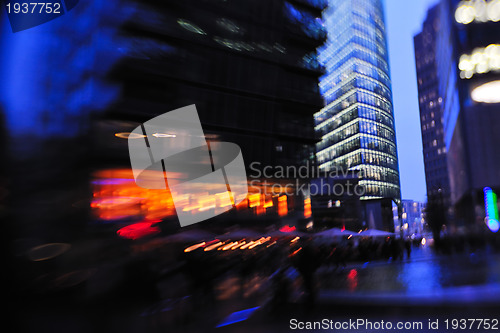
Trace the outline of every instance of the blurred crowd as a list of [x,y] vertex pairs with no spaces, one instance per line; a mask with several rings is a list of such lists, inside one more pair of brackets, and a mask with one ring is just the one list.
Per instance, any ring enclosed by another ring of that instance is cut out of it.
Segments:
[[[299,305],[306,311],[314,309],[322,281],[340,278],[355,281],[357,272],[353,267],[360,267],[369,262],[393,265],[413,259],[415,252],[436,249],[430,239],[425,242],[423,238],[367,237],[345,237],[334,242],[325,241],[312,237],[289,237],[275,238],[255,248],[233,249],[202,247],[187,251],[192,242],[169,242],[157,237],[132,242],[119,242],[100,247],[95,243],[78,248],[76,244],[64,254],[55,259],[33,262],[38,268],[34,281],[28,281],[23,287],[27,294],[33,295],[33,291],[43,299],[52,299],[57,306],[74,302],[95,312],[96,319],[114,320],[103,315],[112,308],[118,317],[124,313],[116,309],[135,309],[148,324],[164,327],[171,325],[185,325],[195,316],[210,315],[211,311],[221,311],[226,303],[228,309],[233,309],[236,301],[240,307],[262,306],[272,313],[283,314],[291,307]],[[439,252],[445,256],[474,253],[483,254],[500,252],[499,238],[472,234],[463,238],[445,236],[440,241]],[[356,283],[346,289],[355,292]]]

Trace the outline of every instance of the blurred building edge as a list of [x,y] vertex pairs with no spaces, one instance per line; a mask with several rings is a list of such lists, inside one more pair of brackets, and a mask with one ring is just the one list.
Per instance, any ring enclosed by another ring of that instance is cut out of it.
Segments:
[[429,203],[430,215],[434,216],[435,210],[441,210],[445,220],[431,221],[431,225],[434,225],[435,232],[439,232],[442,225],[446,225],[448,221],[452,221],[452,211],[450,199],[450,191],[447,158],[447,149],[444,138],[443,120],[444,102],[439,90],[439,83],[436,49],[436,42],[440,26],[440,4],[429,9],[421,31],[414,38],[415,59],[417,79],[423,151],[425,170],[427,194]]
[[368,217],[373,216],[373,220],[380,220],[378,227],[393,232],[392,205],[391,201],[399,205],[401,198],[392,95],[383,7],[381,0],[330,0],[328,9],[324,10],[325,22],[328,33],[328,40],[319,50],[320,63],[325,65],[327,73],[320,80],[320,89],[327,105],[315,114],[315,128],[321,139],[316,148],[319,168],[324,171],[339,169],[346,171],[357,170],[362,178],[358,183],[366,189],[361,199],[366,213],[364,224],[368,226]]
[[[439,27],[436,32],[435,45],[436,72],[438,85],[438,98],[442,98],[442,116],[444,145],[443,149],[447,155],[447,163],[450,186],[450,199],[454,209],[456,226],[471,231],[485,230],[485,217],[483,189],[489,187],[498,192],[500,188],[500,149],[500,133],[497,128],[500,121],[498,90],[500,79],[499,70],[500,46],[498,46],[500,31],[499,0],[477,1],[441,0],[436,9],[432,9],[431,13],[438,10],[440,14],[430,14],[437,16]],[[430,78],[422,78],[422,84]]]
[[[9,153],[8,186],[9,203],[12,214],[11,224],[15,230],[17,254],[24,254],[25,249],[49,241],[67,241],[81,236],[89,220],[90,192],[89,162],[88,155],[90,148],[89,132],[92,115],[102,110],[116,94],[116,89],[104,78],[110,66],[119,56],[113,49],[113,35],[122,17],[127,16],[125,7],[115,6],[111,3],[95,2],[82,2],[62,17],[23,32],[13,33],[10,28],[1,29],[1,74],[6,83],[0,89],[0,96],[6,119],[6,128],[9,138],[7,149]],[[3,26],[8,27],[8,20],[4,14]]]
[[[314,130],[313,114],[324,105],[318,89],[318,78],[323,72],[316,58],[316,48],[324,42],[326,35],[321,19],[321,12],[325,5],[323,0],[254,0],[232,1],[207,0],[201,1],[178,0],[166,2],[150,1],[135,1],[136,12],[120,28],[124,56],[113,68],[108,77],[121,87],[121,95],[93,124],[95,165],[104,168],[123,168],[129,165],[127,141],[115,138],[116,132],[128,132],[140,124],[158,115],[191,104],[196,105],[207,140],[233,142],[240,146],[249,176],[257,169],[268,167],[315,167],[314,145],[317,141]],[[279,212],[277,198],[285,193],[267,191],[269,185],[258,190],[268,196],[251,202],[247,201],[247,210],[238,216],[257,216],[261,220],[268,216],[281,216],[304,209],[304,198],[287,198],[286,209]],[[273,179],[266,179],[273,186]]]

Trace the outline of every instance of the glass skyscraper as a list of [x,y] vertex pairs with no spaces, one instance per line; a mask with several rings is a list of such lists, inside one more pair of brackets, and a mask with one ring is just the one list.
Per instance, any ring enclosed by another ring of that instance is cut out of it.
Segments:
[[319,62],[326,67],[326,74],[320,79],[320,90],[327,105],[315,114],[315,129],[321,136],[321,140],[317,145],[317,160],[320,170],[325,171],[336,169],[349,170],[359,170],[362,177],[360,184],[364,186],[366,191],[362,199],[378,199],[387,198],[399,203],[400,199],[400,187],[391,86],[389,71],[387,45],[382,0],[329,0],[329,6],[324,12],[324,20],[328,35],[328,39],[324,46],[319,49]]

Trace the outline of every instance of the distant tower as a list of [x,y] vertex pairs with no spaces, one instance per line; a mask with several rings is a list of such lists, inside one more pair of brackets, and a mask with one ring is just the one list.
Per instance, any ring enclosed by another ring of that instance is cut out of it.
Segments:
[[443,121],[443,98],[439,91],[439,83],[436,60],[436,42],[437,34],[440,24],[440,6],[436,5],[428,11],[426,19],[423,24],[422,31],[414,37],[415,59],[417,76],[420,114],[421,128],[427,192],[428,198],[442,198],[444,206],[450,205],[450,193],[447,162],[447,151],[444,138]]

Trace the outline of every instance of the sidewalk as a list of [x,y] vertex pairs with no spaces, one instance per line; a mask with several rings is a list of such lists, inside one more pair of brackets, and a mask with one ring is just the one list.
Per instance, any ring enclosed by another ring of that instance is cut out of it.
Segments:
[[499,306],[500,302],[500,284],[488,284],[490,285],[471,286],[467,286],[419,292],[408,292],[404,291],[386,292],[356,292],[352,293],[344,291],[323,290],[318,294],[317,305],[339,305],[341,304],[375,306],[440,306],[452,307],[475,306]]

